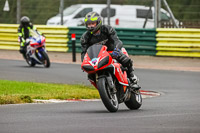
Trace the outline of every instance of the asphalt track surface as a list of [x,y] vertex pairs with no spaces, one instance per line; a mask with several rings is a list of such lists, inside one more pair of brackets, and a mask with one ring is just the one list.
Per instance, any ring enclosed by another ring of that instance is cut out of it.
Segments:
[[[200,133],[200,72],[173,71],[163,70],[158,70],[136,69],[136,73],[140,79],[140,84],[143,90],[147,90],[160,92],[162,95],[158,97],[144,99],[142,107],[138,110],[128,110],[124,104],[120,104],[120,107],[117,113],[109,113],[105,108],[101,101],[91,102],[76,102],[62,103],[40,104],[4,105],[0,106],[0,133],[80,133]],[[48,69],[39,66],[34,68],[28,67],[25,61],[5,60],[0,60],[0,79],[41,82],[62,83],[67,83],[74,84],[78,83],[85,84],[90,84],[86,79],[86,74],[82,72],[79,64],[66,64],[52,63],[52,66]]]

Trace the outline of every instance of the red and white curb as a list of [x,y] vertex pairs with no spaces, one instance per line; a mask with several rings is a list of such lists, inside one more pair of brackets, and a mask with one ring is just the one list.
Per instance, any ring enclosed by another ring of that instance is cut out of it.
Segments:
[[154,91],[150,91],[140,90],[142,97],[143,98],[147,98],[156,97],[162,95],[159,93]]
[[[102,101],[99,99],[65,99],[67,100],[52,99],[46,100],[34,99],[34,102],[39,103],[59,103],[74,102],[87,102],[98,101]],[[150,91],[140,90],[142,97],[143,98],[149,98],[156,97],[162,95],[159,93],[154,91]]]

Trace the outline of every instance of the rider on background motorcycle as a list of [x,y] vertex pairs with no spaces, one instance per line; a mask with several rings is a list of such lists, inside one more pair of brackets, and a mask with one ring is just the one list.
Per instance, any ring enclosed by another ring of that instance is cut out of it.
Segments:
[[24,16],[23,16],[20,21],[20,24],[18,28],[18,33],[20,45],[20,50],[19,50],[21,54],[25,54],[26,52],[26,46],[29,44],[26,44],[26,39],[30,37],[30,33],[29,30],[33,30],[37,31],[37,33],[42,34],[38,32],[36,28],[35,25],[34,27],[29,18],[30,17]]
[[[123,46],[122,42],[119,39],[115,30],[115,29],[108,25],[102,25],[102,20],[99,14],[95,12],[90,12],[86,15],[85,19],[85,23],[87,30],[82,36],[81,39],[81,43],[82,49],[81,58],[82,62],[88,47],[94,44],[99,43],[107,46],[107,51],[113,51],[112,54],[112,58],[116,59],[119,63],[121,63],[123,67],[127,67],[127,75],[130,80],[131,84],[130,84],[133,88],[138,89],[140,89],[140,87],[137,83],[138,79],[137,80],[137,76],[134,75],[133,70],[134,72],[133,65],[133,61],[121,51],[121,49]],[[95,82],[94,81],[93,79],[96,77],[92,74],[89,74],[88,77],[91,82]]]

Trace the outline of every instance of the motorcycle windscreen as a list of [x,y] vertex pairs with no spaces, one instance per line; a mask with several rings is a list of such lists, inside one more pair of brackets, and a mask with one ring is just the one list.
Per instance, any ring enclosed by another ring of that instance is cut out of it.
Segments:
[[101,45],[95,44],[91,46],[87,49],[87,52],[90,59],[97,58],[99,54],[99,52],[100,52],[102,47],[104,46]]
[[30,35],[30,36],[34,38],[38,38],[40,36],[36,31],[31,29],[30,31],[29,29]]

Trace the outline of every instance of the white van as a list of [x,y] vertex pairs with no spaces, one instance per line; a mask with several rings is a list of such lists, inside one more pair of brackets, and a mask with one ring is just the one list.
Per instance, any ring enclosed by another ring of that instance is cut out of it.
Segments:
[[[109,7],[111,8],[111,12],[110,25],[114,27],[133,28],[143,28],[146,16],[149,10],[149,7],[144,6],[128,5],[113,5],[113,4]],[[63,24],[69,27],[83,26],[84,24],[84,19],[85,15],[89,12],[94,11],[102,15],[106,12],[106,9],[107,5],[105,4],[75,4],[77,5],[72,5],[64,10],[63,13]],[[149,14],[148,20],[145,28],[154,28],[154,7],[152,7],[152,9],[150,13]],[[60,25],[61,18],[61,14],[57,14],[57,15],[51,18],[47,21],[47,25]],[[168,12],[163,9],[161,9],[161,20],[169,21],[170,20],[170,16]],[[107,17],[106,17],[104,18],[103,19],[103,23],[107,25]]]

